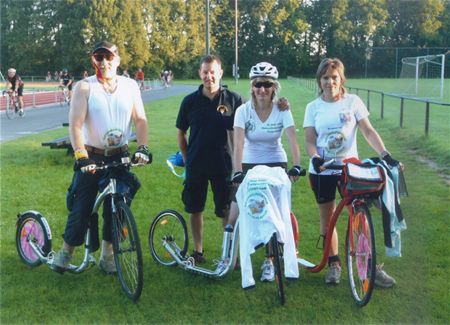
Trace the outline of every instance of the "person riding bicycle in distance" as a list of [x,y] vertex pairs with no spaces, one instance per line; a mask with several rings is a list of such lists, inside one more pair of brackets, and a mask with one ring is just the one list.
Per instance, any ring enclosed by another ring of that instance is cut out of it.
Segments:
[[73,80],[74,82],[73,76],[69,74],[67,69],[63,69],[60,78],[59,83],[59,87],[63,89],[65,87],[67,87],[69,92],[69,97],[68,99],[70,103],[70,101],[72,97],[72,90]]
[[[341,265],[338,253],[338,235],[335,227],[332,234],[326,234],[329,222],[336,208],[335,200],[338,183],[340,179],[340,171],[328,170],[322,166],[327,160],[335,159],[337,164],[342,164],[344,159],[352,157],[358,158],[356,130],[360,129],[366,141],[388,165],[403,168],[402,164],[393,158],[386,148],[381,138],[369,120],[369,113],[363,101],[356,95],[347,93],[344,85],[346,80],[343,63],[338,58],[326,58],[319,64],[316,75],[316,79],[319,91],[318,97],[306,106],[303,126],[304,130],[306,151],[310,157],[309,175],[311,187],[318,205],[320,218],[320,236],[332,235],[330,251],[328,259],[329,268],[325,278],[326,284],[339,284],[341,276]],[[378,264],[375,279],[375,285],[383,287],[391,287],[397,282],[382,269]]]
[[23,110],[24,106],[23,97],[23,93],[24,83],[21,78],[16,72],[16,69],[12,68],[10,68],[7,73],[6,84],[6,90],[10,96],[11,96],[14,91],[17,91],[17,95],[19,100],[19,115],[22,116],[24,112]]
[[[105,176],[106,171],[95,172],[93,168],[97,164],[115,162],[129,156],[128,140],[132,132],[132,123],[135,127],[138,147],[132,158],[133,163],[152,163],[152,156],[147,146],[148,140],[148,129],[146,116],[140,92],[136,82],[132,79],[117,75],[117,69],[120,63],[120,58],[117,45],[105,41],[95,44],[90,58],[96,74],[78,82],[75,87],[69,113],[69,134],[75,157],[73,190],[75,194],[63,236],[64,241],[63,246],[55,255],[51,268],[57,272],[64,273],[72,257],[75,247],[83,244],[90,218],[92,209],[99,189],[99,183]],[[110,201],[106,200],[103,215],[103,238],[99,267],[107,273],[116,272],[113,254],[112,242],[112,226]],[[139,183],[134,175],[126,169],[119,177],[124,182],[136,191],[139,187]],[[86,169],[91,172],[81,172]]]

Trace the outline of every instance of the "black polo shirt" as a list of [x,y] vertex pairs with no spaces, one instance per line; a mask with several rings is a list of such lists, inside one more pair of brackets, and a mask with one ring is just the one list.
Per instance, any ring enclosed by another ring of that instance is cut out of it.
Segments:
[[227,130],[232,130],[233,126],[235,111],[242,103],[242,98],[238,94],[221,87],[218,94],[211,100],[202,93],[203,85],[201,85],[198,90],[185,97],[182,101],[176,123],[176,127],[185,132],[189,131],[188,147],[186,164],[186,168],[192,171],[198,171],[215,174],[220,173],[231,173],[231,158],[227,152],[226,148],[227,142]]

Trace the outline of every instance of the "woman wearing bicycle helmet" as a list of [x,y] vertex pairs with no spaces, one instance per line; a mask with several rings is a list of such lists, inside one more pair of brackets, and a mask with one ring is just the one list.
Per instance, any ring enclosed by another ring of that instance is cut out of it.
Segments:
[[[251,100],[239,107],[236,112],[234,123],[234,170],[233,182],[237,187],[242,181],[247,171],[257,165],[265,165],[271,167],[281,167],[287,170],[288,162],[286,153],[281,142],[281,135],[285,132],[289,142],[292,158],[293,167],[288,172],[291,180],[296,181],[300,175],[300,153],[296,138],[296,130],[291,110],[280,110],[278,104],[275,99],[281,87],[278,81],[278,69],[268,62],[260,62],[251,68],[249,75],[251,87]],[[274,281],[274,268],[271,260],[267,257],[263,264],[261,281]],[[234,198],[231,206],[230,217],[230,222],[234,222],[239,214],[237,204]]]
[[[344,85],[346,80],[343,63],[337,58],[326,58],[319,65],[316,76],[319,92],[319,96],[307,105],[303,125],[304,130],[306,151],[311,158],[309,170],[310,182],[319,208],[320,220],[320,236],[325,237],[328,225],[336,206],[335,202],[336,188],[341,175],[336,175],[336,171],[326,170],[322,166],[326,160],[334,159],[340,164],[344,158],[358,157],[356,142],[357,129],[360,129],[367,142],[382,158],[388,164],[392,166],[402,165],[396,160],[391,157],[379,135],[368,119],[369,113],[362,100],[356,95],[347,93]],[[341,271],[340,260],[338,254],[338,238],[336,229],[333,230],[330,252],[328,260],[329,269],[325,277],[326,284],[336,284],[340,282]],[[378,265],[374,284],[384,287],[392,287],[396,281],[382,270]]]

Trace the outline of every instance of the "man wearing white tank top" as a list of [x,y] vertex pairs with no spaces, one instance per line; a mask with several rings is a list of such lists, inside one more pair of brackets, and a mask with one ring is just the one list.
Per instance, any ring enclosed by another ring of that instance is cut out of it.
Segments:
[[[95,75],[85,78],[77,83],[74,91],[69,114],[69,128],[70,138],[75,156],[74,175],[72,184],[68,194],[68,207],[70,211],[64,234],[64,243],[62,249],[56,253],[52,267],[57,272],[62,273],[66,270],[76,246],[80,246],[84,241],[84,236],[89,225],[96,222],[90,219],[90,215],[99,187],[99,182],[104,175],[103,171],[94,172],[93,168],[97,163],[104,162],[120,161],[122,157],[129,157],[128,146],[128,141],[133,123],[136,131],[138,148],[132,157],[133,162],[151,163],[152,157],[147,146],[148,142],[148,129],[146,116],[138,85],[134,80],[116,74],[120,62],[120,58],[117,46],[109,42],[103,41],[95,45],[91,55],[92,64],[95,70]],[[102,270],[108,273],[116,272],[111,241],[111,216],[104,213],[102,251],[99,265]],[[130,202],[140,185],[136,176],[125,169],[121,177],[129,187],[129,198]],[[81,173],[81,167],[89,172]]]

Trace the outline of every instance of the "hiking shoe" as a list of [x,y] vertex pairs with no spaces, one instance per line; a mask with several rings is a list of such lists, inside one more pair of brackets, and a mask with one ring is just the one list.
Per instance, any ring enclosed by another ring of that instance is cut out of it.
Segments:
[[194,251],[191,256],[192,257],[194,258],[195,264],[202,264],[206,262],[206,257],[205,259],[204,254],[196,251]]
[[339,264],[335,263],[334,263],[330,265],[327,273],[325,277],[325,283],[330,284],[338,284],[340,283],[341,273],[341,268]]
[[261,268],[262,270],[261,279],[259,279],[263,282],[270,282],[274,281],[275,277],[274,266],[271,260],[270,259],[266,259],[263,263],[263,264]]
[[379,287],[385,288],[389,288],[393,287],[396,283],[396,280],[392,277],[387,274],[382,268],[383,268],[384,264],[383,264],[376,265],[375,281],[375,285]]
[[68,252],[62,249],[61,250],[57,252],[54,256],[53,261],[49,266],[52,270],[58,273],[62,274],[66,271],[72,257],[72,255]]
[[99,262],[99,266],[101,270],[108,274],[112,274],[117,272],[117,271],[114,259],[114,255],[111,255],[107,256],[103,256],[101,257]]

